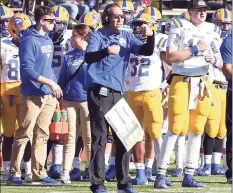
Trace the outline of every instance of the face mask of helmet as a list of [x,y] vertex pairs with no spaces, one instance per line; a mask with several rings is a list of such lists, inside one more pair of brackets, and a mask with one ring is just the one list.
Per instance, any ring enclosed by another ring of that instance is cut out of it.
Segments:
[[141,26],[142,24],[146,24],[146,22],[140,21],[136,21],[138,22],[134,22],[132,23],[133,33],[136,38],[145,43],[147,39],[147,37],[143,36],[143,34],[141,32]]
[[161,20],[155,20],[154,18],[154,25],[158,26],[157,27],[157,30],[155,31],[160,32],[162,31],[162,24]]
[[16,30],[16,34],[18,38],[19,42],[21,42],[23,35],[24,31],[18,32]]
[[232,25],[230,21],[218,21],[215,23],[219,26],[221,26],[225,24],[226,25],[228,25],[223,28],[224,27],[220,27],[221,29],[221,38],[225,38],[226,37],[232,33],[232,26],[231,28]]
[[169,35],[169,33],[171,29],[171,25],[170,21],[167,21],[165,24],[165,34]]
[[[7,20],[2,20],[0,26],[0,32],[3,37],[7,37],[11,34],[8,32],[8,23],[6,26],[5,21]],[[9,21],[8,19],[7,21]]]
[[134,13],[131,11],[123,11],[123,12],[126,17],[126,21],[125,25],[130,26],[133,19]]
[[54,31],[57,32],[61,33],[66,31],[67,29],[67,24],[63,22],[59,21],[56,21],[56,23],[54,27]]
[[232,34],[232,29],[226,29],[222,30],[221,34],[221,38],[225,38],[229,35]]
[[64,39],[63,37],[67,29],[67,24],[63,22],[56,22],[55,27],[54,25],[54,29],[53,31],[49,33],[50,38],[52,39],[54,44],[56,45],[60,45],[60,44]]

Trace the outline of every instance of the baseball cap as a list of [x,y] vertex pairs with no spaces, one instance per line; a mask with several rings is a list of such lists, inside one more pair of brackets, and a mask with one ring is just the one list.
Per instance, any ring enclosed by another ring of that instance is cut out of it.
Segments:
[[194,0],[192,1],[194,2],[190,1],[188,9],[190,10],[191,9],[197,9],[201,8],[212,9],[206,5],[208,4],[203,0]]

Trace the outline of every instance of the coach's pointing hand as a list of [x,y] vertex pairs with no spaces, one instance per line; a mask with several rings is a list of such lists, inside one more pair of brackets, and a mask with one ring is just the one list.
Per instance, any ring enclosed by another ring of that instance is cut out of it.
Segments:
[[153,31],[147,24],[143,24],[141,27],[141,32],[144,36],[148,37],[146,36],[152,36],[153,35]]

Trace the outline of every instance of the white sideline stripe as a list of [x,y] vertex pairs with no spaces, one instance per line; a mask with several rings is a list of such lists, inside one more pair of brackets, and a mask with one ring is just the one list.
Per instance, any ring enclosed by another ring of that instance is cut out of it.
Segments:
[[[138,193],[145,193],[152,192],[150,193],[157,192],[185,192],[196,193],[201,192],[199,193],[204,192],[201,190],[206,190],[206,188],[196,188],[195,190],[193,189],[185,188],[169,189],[157,189],[151,188],[153,189],[149,189],[145,192],[138,191]],[[230,187],[228,188],[224,188],[212,187],[208,189],[211,191],[203,191],[206,193],[216,193],[216,191],[222,191],[220,192],[227,191],[224,193],[231,193],[231,189]],[[64,191],[60,192],[49,192],[52,193],[68,193],[77,192],[75,191]],[[117,193],[117,191],[107,191],[110,193]],[[90,193],[90,191],[82,191],[82,193]]]
[[197,193],[201,192],[210,193],[223,192],[224,190],[224,193],[231,193],[231,187],[227,188],[213,187],[212,187],[207,190],[205,189],[207,188],[194,188],[196,189],[190,188],[178,188],[170,189],[172,188],[164,189],[151,189],[145,190],[148,192],[138,192],[140,193],[157,192],[184,192]]
[[[220,188],[222,187],[209,187],[207,191],[206,188],[194,188],[196,189],[190,188],[175,188],[161,189],[157,189],[151,188],[146,190],[146,192],[145,191],[145,189],[143,192],[141,191],[139,192],[138,190],[138,193],[147,193],[150,192],[150,193],[161,192],[159,193],[164,192],[171,193],[175,192],[180,193],[203,193],[201,192],[210,193],[214,193],[218,192],[231,193],[231,187],[227,188],[229,187]],[[76,190],[64,191],[64,190],[62,191],[53,191],[49,193],[73,193],[78,191]],[[17,186],[4,186],[6,187],[2,187],[1,186],[2,190],[7,189],[15,189],[16,187],[22,189],[20,188],[25,188],[26,186],[19,187]],[[82,190],[82,193],[90,193],[90,191],[88,191]],[[110,193],[117,193],[117,191],[107,191]],[[49,188],[47,187],[39,187],[42,188]],[[28,187],[30,187],[29,185]]]

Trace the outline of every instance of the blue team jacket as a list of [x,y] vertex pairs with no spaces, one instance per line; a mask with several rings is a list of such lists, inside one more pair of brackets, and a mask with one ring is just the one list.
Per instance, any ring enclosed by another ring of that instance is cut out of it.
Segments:
[[21,85],[21,94],[27,96],[36,95],[40,96],[47,95],[52,93],[50,86],[39,83],[37,81],[40,75],[52,80],[56,82],[56,78],[52,68],[53,50],[53,42],[47,34],[43,36],[36,31],[35,24],[26,30],[23,34],[23,38],[19,48],[20,64]]
[[62,89],[63,91],[63,97],[65,100],[72,101],[86,101],[87,99],[87,92],[85,89],[85,85],[87,81],[86,77],[87,65],[88,64],[84,63],[79,71],[72,80],[71,80],[66,84],[67,80],[73,75],[78,67],[84,60],[84,56],[85,52],[76,48],[71,51],[67,53],[64,57],[59,77],[58,83]]

